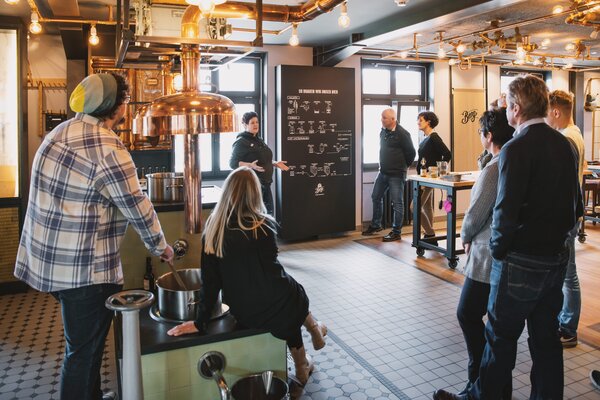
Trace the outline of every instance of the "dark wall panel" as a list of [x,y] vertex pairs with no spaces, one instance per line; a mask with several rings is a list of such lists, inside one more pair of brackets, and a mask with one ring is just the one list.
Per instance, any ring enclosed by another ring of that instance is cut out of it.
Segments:
[[299,239],[324,234],[355,230],[355,224],[355,115],[355,70],[347,68],[309,67],[301,66],[277,66],[277,158],[288,162],[291,171],[285,172],[277,171],[276,216],[280,226],[280,236],[285,239]]

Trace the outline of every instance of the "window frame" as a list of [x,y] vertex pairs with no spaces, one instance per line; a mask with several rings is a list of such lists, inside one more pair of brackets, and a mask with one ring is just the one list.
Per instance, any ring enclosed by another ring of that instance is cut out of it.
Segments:
[[[363,128],[364,124],[364,105],[387,105],[392,108],[396,107],[397,117],[398,121],[402,106],[409,106],[416,105],[430,109],[431,103],[428,98],[429,88],[429,76],[430,64],[423,63],[401,62],[364,59],[361,62],[361,119],[363,123],[361,127],[361,147],[363,143],[366,133]],[[390,94],[364,94],[364,83],[362,79],[362,71],[367,68],[384,68],[390,70]],[[396,71],[401,69],[409,69],[421,72],[421,95],[401,95],[395,94],[396,84]],[[365,163],[364,158],[364,152],[361,152],[362,156],[361,163],[364,172],[375,171],[379,169],[379,163]]]
[[[211,82],[215,90],[210,92],[228,97],[234,104],[253,104],[257,113],[259,114],[260,126],[264,126],[264,117],[262,112],[263,84],[263,71],[264,57],[260,54],[253,54],[235,62],[240,63],[251,63],[255,65],[254,73],[255,85],[255,90],[251,92],[245,91],[220,91],[218,87],[218,77],[219,69],[211,70]],[[218,180],[226,178],[232,170],[228,169],[220,169],[220,142],[218,133],[211,134],[211,146],[212,160],[211,171],[202,171],[202,180]]]

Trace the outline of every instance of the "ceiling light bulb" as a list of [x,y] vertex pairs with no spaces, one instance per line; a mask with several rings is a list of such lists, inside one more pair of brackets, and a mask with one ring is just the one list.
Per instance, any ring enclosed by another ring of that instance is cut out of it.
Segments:
[[521,60],[524,60],[527,54],[523,47],[519,45],[517,48],[516,53],[517,58]]
[[402,59],[406,59],[408,57],[409,53],[407,50],[404,50],[400,52],[400,56]]
[[39,22],[39,16],[36,10],[31,13],[31,22],[29,26],[29,31],[33,34],[38,34],[42,32],[42,27],[40,23]]
[[438,58],[442,59],[446,57],[446,53],[442,45],[440,45],[437,54]]
[[463,43],[459,44],[456,48],[456,52],[460,54],[464,53],[466,51],[466,47]]
[[541,60],[540,62],[539,58],[537,58],[533,60],[533,64],[534,66],[538,66],[541,65]]
[[546,38],[542,40],[541,45],[542,47],[546,47],[550,45],[551,43],[551,39],[547,38]]
[[552,13],[555,14],[559,14],[563,12],[564,10],[563,6],[561,5],[557,5],[552,8]]
[[223,2],[224,1],[216,0],[187,0],[185,1],[189,4],[198,6],[203,13],[208,13],[212,12],[215,6],[215,4],[222,4]]
[[99,37],[95,35],[90,35],[88,40],[90,45],[95,46],[99,44]]
[[289,45],[292,46],[298,46],[299,44],[299,38],[297,32],[297,26],[295,23],[292,27],[292,34],[289,40]]
[[452,66],[458,64],[458,60],[456,59],[450,59],[449,61],[449,65]]
[[347,13],[347,4],[345,1],[341,6],[341,11],[340,15],[338,19],[338,25],[343,28],[347,28],[350,24],[350,18]]
[[5,2],[6,3],[10,5],[15,5],[20,1],[18,0],[4,0]]
[[405,7],[407,4],[408,0],[395,0],[396,4],[401,7]]
[[571,63],[567,63],[564,67],[564,69],[569,69],[573,68],[573,64]]
[[575,46],[576,47],[574,43],[569,43],[565,46],[565,50],[567,51],[571,51],[575,50]]

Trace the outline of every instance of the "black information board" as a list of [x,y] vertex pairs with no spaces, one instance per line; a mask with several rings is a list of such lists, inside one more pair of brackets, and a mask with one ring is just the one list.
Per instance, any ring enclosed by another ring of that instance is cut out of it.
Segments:
[[277,170],[276,217],[280,225],[279,236],[285,239],[301,239],[323,234],[355,230],[355,70],[350,68],[339,68],[296,66],[277,66],[277,160],[286,160],[291,170],[284,172]]

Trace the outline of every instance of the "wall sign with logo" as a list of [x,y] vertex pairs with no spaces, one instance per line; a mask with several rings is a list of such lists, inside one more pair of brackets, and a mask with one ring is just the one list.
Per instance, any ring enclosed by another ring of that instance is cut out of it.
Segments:
[[453,160],[453,171],[473,171],[478,169],[477,164],[477,157],[482,151],[481,141],[478,134],[479,124],[479,119],[486,109],[485,96],[485,91],[482,89],[453,89],[453,140],[452,144]]
[[277,66],[277,159],[286,160],[290,168],[288,172],[277,171],[276,216],[280,226],[280,237],[288,239],[299,239],[323,234],[355,230],[355,198],[354,153],[355,123],[354,112],[355,84],[354,69],[340,68],[293,66]]

